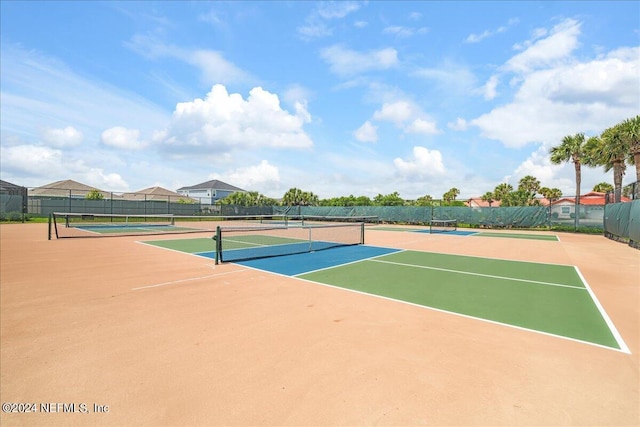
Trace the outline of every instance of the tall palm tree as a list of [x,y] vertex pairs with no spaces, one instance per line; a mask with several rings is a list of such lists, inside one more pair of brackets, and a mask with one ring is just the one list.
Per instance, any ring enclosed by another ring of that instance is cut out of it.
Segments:
[[511,192],[513,191],[513,186],[507,183],[502,183],[495,187],[493,194],[495,200],[501,200],[505,197]]
[[540,181],[532,175],[528,175],[520,179],[518,189],[526,192],[528,197],[527,204],[530,205],[534,204],[535,200],[535,196],[540,188]]
[[481,196],[481,200],[487,202],[488,202],[490,208],[494,200],[494,194],[491,192],[487,192]]
[[629,154],[629,145],[623,134],[621,124],[607,129],[599,137],[590,138],[586,146],[589,159],[589,164],[593,166],[604,166],[604,171],[607,172],[613,170],[614,180],[614,200],[617,204],[621,201],[622,189],[622,182],[626,167],[626,160]]
[[636,169],[636,182],[640,182],[640,115],[633,118],[625,120],[621,125],[622,129],[622,137],[626,140],[629,147],[629,152],[628,163],[634,165]]
[[580,196],[581,174],[581,166],[586,157],[585,140],[585,135],[582,133],[577,133],[572,136],[566,136],[562,139],[562,143],[559,145],[551,148],[550,153],[550,159],[553,164],[559,164],[571,161],[574,165],[576,186],[575,209],[575,225],[577,228],[579,216]]

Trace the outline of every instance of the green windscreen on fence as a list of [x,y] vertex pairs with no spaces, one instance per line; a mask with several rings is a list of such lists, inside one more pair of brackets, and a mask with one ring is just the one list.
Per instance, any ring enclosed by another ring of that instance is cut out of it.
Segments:
[[624,241],[629,240],[629,245],[633,247],[640,248],[640,200],[635,200],[630,203],[614,203],[605,205],[604,226],[605,236],[615,240],[620,240]]
[[543,227],[549,225],[549,209],[543,206],[475,208],[463,207],[432,207],[402,206],[363,206],[341,207],[309,206],[297,206],[295,207],[274,207],[274,213],[290,215],[334,216],[343,217],[349,216],[376,217],[382,222],[395,222],[411,224],[428,224],[432,219],[443,220],[456,220],[460,223],[480,226],[495,227]]

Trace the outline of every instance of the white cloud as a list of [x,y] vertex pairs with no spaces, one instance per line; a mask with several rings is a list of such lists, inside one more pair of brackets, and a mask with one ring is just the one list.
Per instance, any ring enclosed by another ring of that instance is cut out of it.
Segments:
[[489,100],[494,99],[497,95],[497,87],[499,83],[499,77],[496,75],[492,75],[489,79],[481,89],[482,94],[483,92],[484,99]]
[[0,146],[0,160],[3,172],[21,177],[21,184],[37,186],[43,185],[42,180],[46,179],[57,180],[52,178],[54,175],[58,179],[71,179],[100,188],[115,191],[128,191],[129,187],[127,183],[119,174],[106,172],[101,168],[88,165],[84,160],[63,154],[61,150],[43,146],[29,145],[17,145],[8,147]]
[[392,48],[387,48],[365,52],[360,52],[348,49],[340,45],[335,45],[321,50],[320,54],[321,58],[330,65],[331,72],[341,76],[350,76],[371,71],[384,70],[395,67],[398,63],[397,51]]
[[418,118],[414,120],[404,129],[406,133],[419,134],[435,134],[439,133],[435,122],[430,120],[426,120],[421,118]]
[[280,182],[279,168],[271,164],[266,160],[262,160],[258,165],[243,167],[228,172],[224,174],[211,174],[208,179],[219,179],[223,180],[248,191],[257,191],[263,194],[272,192],[274,188],[279,188]]
[[185,51],[180,56],[187,62],[199,68],[202,73],[202,81],[208,84],[217,83],[228,83],[249,81],[250,77],[247,73],[223,57],[222,53],[216,51],[206,50],[196,50],[194,51]]
[[61,150],[53,149],[48,147],[32,145],[18,145],[9,147],[0,146],[2,165],[2,170],[18,170],[34,176],[45,176],[53,170],[59,170],[62,163],[63,156]]
[[519,73],[528,73],[536,69],[545,68],[562,64],[579,45],[578,38],[581,33],[581,23],[572,19],[567,19],[553,28],[549,36],[539,40],[534,43],[525,50],[511,58],[502,68],[506,71],[511,71]]
[[541,88],[549,99],[561,102],[590,103],[605,103],[620,106],[637,107],[640,96],[640,87],[638,79],[640,75],[640,47],[619,49],[610,53],[605,57],[586,63],[578,63],[572,66],[559,68],[555,74],[549,78],[545,86]]
[[373,119],[379,121],[386,121],[391,122],[398,127],[403,129],[405,133],[424,134],[435,134],[439,133],[436,123],[425,114],[415,103],[404,100],[401,100],[389,103],[384,103],[380,109],[374,112]]
[[202,49],[189,49],[167,44],[153,37],[144,35],[134,35],[131,40],[125,44],[130,49],[147,58],[154,59],[166,57],[177,59],[189,64],[200,70],[202,81],[206,84],[220,83],[227,84],[237,82],[246,82],[252,80],[250,75],[225,58],[221,52],[212,50]]
[[360,3],[353,1],[333,1],[329,2],[324,2],[319,4],[315,12],[321,17],[325,19],[341,19],[345,17],[349,14],[356,11],[360,8]]
[[164,147],[186,156],[206,151],[216,155],[235,149],[257,148],[264,147],[287,149],[304,149],[312,147],[313,143],[303,128],[303,124],[310,118],[305,106],[299,104],[295,116],[281,108],[278,96],[258,87],[252,89],[245,101],[239,93],[229,94],[223,85],[215,85],[205,98],[177,104],[170,126],[162,133],[156,134],[156,139],[160,139]]
[[[504,68],[519,72],[527,71],[513,82],[515,91],[512,102],[499,106],[469,123],[479,127],[483,136],[500,141],[507,147],[519,148],[531,143],[542,143],[548,147],[559,142],[564,136],[575,133],[596,134],[624,118],[636,115],[640,96],[640,88],[637,77],[640,72],[640,48],[619,49],[595,60],[580,62],[571,56],[572,47],[577,45],[580,24],[572,20],[568,20],[553,29],[548,38],[539,40],[529,48],[507,62],[509,66]],[[546,54],[545,48],[556,42],[561,46]]]
[[52,147],[62,148],[65,147],[75,147],[80,145],[83,140],[83,134],[70,125],[62,129],[58,129],[48,128],[43,131],[42,135],[42,139],[45,144]]
[[422,35],[420,34],[425,34],[429,31],[427,27],[418,27],[418,28],[402,26],[391,26],[383,28],[383,34],[389,34],[404,38],[413,36],[417,34]]
[[358,141],[363,142],[376,142],[378,139],[377,131],[377,127],[370,122],[371,121],[366,121],[363,125],[354,132],[354,136]]
[[101,142],[110,147],[127,150],[138,150],[146,147],[146,143],[139,140],[140,135],[140,131],[136,129],[129,129],[118,126],[103,131],[101,135]]
[[348,15],[360,9],[361,3],[350,1],[334,1],[330,2],[320,2],[305,19],[305,23],[297,28],[298,35],[304,40],[309,40],[329,36],[333,34],[333,29],[329,24],[330,21],[344,18]]
[[416,105],[407,101],[398,101],[391,103],[386,103],[382,105],[381,109],[376,111],[373,116],[374,120],[385,121],[389,121],[399,126],[400,126],[408,121],[416,115],[418,108]]
[[479,34],[472,33],[465,39],[465,43],[477,43],[485,39],[494,35],[506,32],[510,27],[518,23],[520,21],[517,19],[510,19],[507,25],[499,27],[494,30],[486,30]]
[[428,68],[426,67],[418,69],[411,73],[412,76],[433,81],[439,85],[448,95],[452,94],[466,95],[473,90],[476,83],[476,75],[465,65],[458,64],[448,60],[434,68]]
[[[44,136],[50,138],[54,135],[42,135],[37,129],[65,129],[70,126],[77,130],[82,128],[83,140],[98,138],[101,131],[107,127],[114,125],[137,127],[147,130],[163,126],[169,116],[164,110],[135,93],[117,88],[103,81],[92,80],[77,74],[62,63],[33,50],[25,50],[18,46],[2,44],[1,76],[2,74],[2,95],[0,99],[0,109],[3,113],[0,123],[3,139],[10,133],[17,133],[24,139],[35,142]],[[77,143],[78,134],[70,139]],[[46,143],[51,143],[52,139],[47,139]]]
[[448,128],[458,131],[463,131],[467,129],[468,128],[468,124],[465,120],[461,118],[457,118],[456,122],[452,122],[447,124]]
[[407,161],[400,158],[394,159],[394,164],[398,173],[403,176],[408,177],[419,177],[443,175],[445,174],[445,169],[440,151],[436,150],[430,150],[424,147],[418,146],[413,147],[413,157]]

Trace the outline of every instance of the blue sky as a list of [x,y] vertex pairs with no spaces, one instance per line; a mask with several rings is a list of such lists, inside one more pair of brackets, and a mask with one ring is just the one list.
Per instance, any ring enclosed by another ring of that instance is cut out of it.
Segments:
[[[0,172],[2,179],[31,188],[67,178],[110,191],[134,191],[157,185],[173,190],[215,178],[272,197],[280,197],[293,186],[325,198],[352,194],[372,197],[397,191],[406,200],[428,195],[438,199],[453,186],[460,190],[459,199],[479,196],[506,181],[515,187],[525,174],[537,177],[543,186],[560,188],[565,195],[575,194],[574,165],[551,166],[547,152],[565,136],[581,132],[591,136],[640,113],[640,3],[632,1],[538,2],[479,1],[343,2],[32,2],[2,1],[1,6]],[[603,181],[612,183],[612,175],[599,169],[583,168],[582,192]],[[628,170],[624,183],[632,181],[633,170]]]

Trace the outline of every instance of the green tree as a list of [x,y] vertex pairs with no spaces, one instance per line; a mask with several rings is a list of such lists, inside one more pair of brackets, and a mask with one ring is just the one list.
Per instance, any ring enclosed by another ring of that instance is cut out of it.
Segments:
[[539,201],[536,200],[535,197],[540,188],[540,181],[536,178],[530,175],[528,175],[520,179],[518,189],[519,190],[527,194],[527,200],[525,205],[532,205],[539,204]]
[[630,149],[627,139],[623,136],[622,127],[618,125],[607,129],[598,137],[590,138],[586,145],[586,149],[588,154],[588,164],[591,166],[603,166],[605,173],[613,170],[614,192],[615,203],[620,202],[622,193],[622,184],[623,178],[626,168],[626,159],[628,158]]
[[98,190],[97,189],[93,189],[87,193],[85,197],[86,200],[102,200],[104,199],[104,195]]
[[303,191],[295,187],[288,190],[283,197],[283,204],[287,206],[306,206],[317,205],[319,204],[319,200],[318,196],[311,192]]
[[444,201],[450,204],[455,201],[456,197],[460,194],[460,190],[454,187],[453,187],[443,194],[443,197],[442,197]]
[[531,200],[530,194],[527,190],[519,189],[506,194],[501,200],[501,207],[520,206],[526,206],[530,204]]
[[433,198],[429,195],[425,195],[418,198],[415,202],[415,206],[432,206],[433,202]]
[[490,208],[492,204],[495,201],[494,194],[491,192],[487,192],[481,196],[481,200],[487,202],[489,205]]
[[602,182],[600,183],[599,183],[594,186],[592,191],[597,192],[606,193],[611,192],[615,189],[614,188],[610,183]]
[[236,192],[229,195],[223,199],[218,202],[221,204],[243,206],[247,207],[252,206],[271,206],[277,204],[276,200],[265,196],[257,192]]
[[387,195],[378,194],[373,200],[373,204],[377,206],[403,206],[406,202],[400,197],[398,192],[394,192]]
[[538,192],[550,201],[553,201],[558,199],[562,196],[562,192],[560,189],[556,188],[541,187]]
[[575,199],[576,214],[575,219],[575,226],[577,227],[579,214],[581,177],[581,168],[583,161],[588,160],[586,147],[585,136],[583,133],[578,133],[572,136],[565,136],[562,140],[561,144],[550,149],[550,159],[553,164],[560,164],[571,161],[574,165],[575,179],[576,184]]
[[509,184],[505,183],[502,183],[495,187],[495,188],[493,192],[493,196],[495,200],[501,200],[508,194],[513,191],[513,187]]
[[630,165],[635,165],[636,173],[636,182],[640,182],[640,115],[636,116],[636,117],[628,119],[621,123],[621,130],[623,139],[625,139],[629,147],[629,155],[626,162]]

